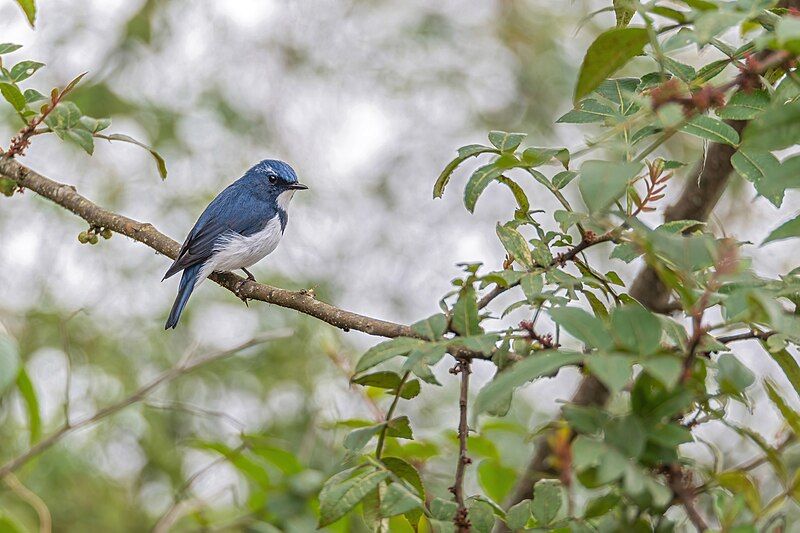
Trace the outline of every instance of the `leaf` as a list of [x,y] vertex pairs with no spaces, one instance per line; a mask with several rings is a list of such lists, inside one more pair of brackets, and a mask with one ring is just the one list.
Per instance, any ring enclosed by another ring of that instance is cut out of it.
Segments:
[[386,426],[386,422],[353,430],[344,439],[343,444],[346,449],[352,452],[357,452],[364,448],[371,439],[379,433]]
[[755,186],[757,192],[778,208],[782,203],[786,186],[775,177],[781,166],[777,158],[768,151],[740,148],[731,158],[732,165],[737,172]]
[[23,46],[21,45],[20,45],[12,43],[0,43],[0,55],[10,53],[19,49]]
[[21,364],[16,344],[9,338],[0,334],[0,395],[4,393],[9,386],[16,380],[20,370]]
[[20,91],[18,87],[9,83],[0,83],[0,93],[9,104],[11,104],[14,109],[18,111],[22,111],[26,108],[27,102],[24,95]]
[[525,526],[532,516],[531,509],[531,505],[532,501],[529,499],[525,499],[508,509],[506,516],[506,523],[509,529],[513,531],[525,528]]
[[468,145],[458,149],[458,156],[447,165],[438,178],[434,186],[433,193],[433,198],[440,198],[443,194],[446,186],[452,174],[456,168],[468,158],[477,156],[484,153],[498,153],[496,149],[480,145]]
[[645,431],[643,424],[637,416],[633,415],[626,415],[628,416],[617,417],[610,420],[604,429],[606,443],[622,453],[628,458],[634,459],[639,457],[644,450],[647,437]]
[[400,384],[401,378],[397,373],[389,371],[384,371],[365,375],[353,379],[352,382],[363,386],[370,386],[385,389],[396,389]]
[[38,398],[34,387],[24,367],[21,366],[16,380],[17,387],[24,403],[28,419],[28,423],[30,438],[30,445],[35,444],[41,437],[42,429],[40,409]]
[[686,133],[715,142],[735,146],[739,144],[739,135],[733,127],[717,119],[703,115],[699,115],[690,120],[690,121],[680,129]]
[[492,506],[486,501],[474,497],[469,500],[467,505],[468,509],[468,515],[472,526],[471,531],[475,533],[491,533],[495,520]]
[[776,150],[786,148],[798,143],[800,139],[800,102],[794,102],[770,108],[748,123],[743,132],[743,146],[750,151],[767,150]]
[[458,508],[456,503],[451,501],[436,497],[429,503],[431,515],[438,520],[451,522],[453,519]]
[[496,227],[496,232],[501,242],[508,253],[523,267],[528,270],[532,269],[535,265],[531,253],[530,247],[525,239],[517,230],[512,227],[502,225],[498,223]]
[[661,382],[667,389],[671,389],[677,384],[682,372],[682,364],[678,359],[672,356],[659,356],[645,359],[640,362],[645,371],[651,376]]
[[33,28],[35,24],[37,8],[36,5],[35,0],[15,0],[20,7],[24,13],[31,27]]
[[537,274],[529,273],[522,277],[520,281],[520,285],[528,303],[532,304],[536,302],[536,298],[541,294],[543,287],[543,282],[541,274]]
[[454,332],[461,336],[468,336],[482,334],[483,330],[480,326],[480,319],[478,313],[478,309],[475,290],[472,285],[467,285],[460,291],[458,299],[452,310],[451,326]]
[[613,342],[609,335],[603,322],[582,309],[575,307],[559,307],[551,310],[550,314],[553,320],[576,338],[591,347],[603,349],[610,349]]
[[779,392],[775,383],[769,380],[765,380],[764,385],[768,396],[772,402],[778,409],[785,420],[794,433],[796,435],[800,435],[800,414],[791,407],[783,398]]
[[696,19],[694,23],[694,29],[696,38],[699,44],[705,44],[709,42],[716,36],[726,30],[741,23],[746,17],[746,13],[724,10],[715,10],[705,12]]
[[10,76],[13,82],[17,82],[24,81],[30,77],[38,70],[44,66],[44,63],[33,61],[23,61],[13,66],[10,70]]
[[133,144],[143,148],[148,151],[155,160],[161,179],[166,179],[167,175],[167,170],[165,161],[159,153],[147,145],[127,135],[121,134],[112,134],[108,135],[98,135],[98,137],[111,141],[119,141]]
[[641,355],[648,355],[657,351],[660,347],[660,342],[662,334],[661,325],[657,317],[639,305],[628,305],[615,309],[611,316],[611,329],[619,346],[633,353],[637,353]]
[[559,118],[556,122],[561,123],[581,124],[588,123],[599,123],[603,122],[607,119],[615,116],[615,112],[612,108],[605,104],[593,99],[585,99],[577,104],[575,109],[568,112]]
[[73,128],[65,131],[65,137],[79,146],[90,155],[92,155],[94,148],[93,136],[91,132],[82,128]]
[[757,90],[749,93],[744,91],[737,91],[723,108],[718,111],[718,115],[723,119],[746,120],[750,120],[754,118],[761,112],[765,110],[770,103],[770,98],[768,93],[764,90]]
[[743,393],[745,389],[754,383],[755,379],[754,374],[733,355],[729,354],[722,354],[717,361],[718,368],[717,377],[721,392],[736,395]]
[[442,313],[438,313],[419,321],[411,325],[412,330],[421,336],[429,340],[438,340],[446,333],[447,324],[446,316]]
[[556,480],[541,480],[536,483],[534,487],[534,497],[531,506],[532,514],[539,524],[546,525],[552,522],[555,518],[562,504],[562,492],[561,483]]
[[31,104],[30,103],[47,100],[48,98],[43,95],[34,89],[26,89],[23,94],[27,103]]
[[380,509],[380,515],[384,517],[389,517],[405,513],[412,510],[422,508],[422,503],[421,499],[399,483],[394,482],[389,485],[381,500]]
[[356,366],[355,372],[360,373],[381,363],[394,357],[407,354],[412,350],[422,346],[426,343],[422,340],[406,337],[399,337],[378,344],[369,349],[359,360]]
[[495,459],[485,459],[479,464],[477,470],[479,483],[486,495],[496,502],[503,502],[513,487],[516,474],[515,470],[501,464],[499,460]]
[[522,360],[498,375],[480,391],[475,401],[474,410],[476,415],[502,405],[506,400],[508,394],[518,387],[535,379],[552,373],[564,366],[574,364],[584,359],[582,354],[546,351]]
[[319,495],[320,507],[320,514],[318,527],[323,527],[336,521],[357,505],[362,499],[382,482],[389,477],[389,473],[381,470],[365,470],[351,477],[353,470],[351,469],[339,473],[329,479],[324,485]]
[[385,457],[380,460],[384,465],[388,469],[397,476],[410,484],[417,492],[418,496],[424,499],[425,491],[420,475],[413,465],[405,460],[398,457]]
[[498,182],[508,187],[511,191],[515,198],[519,207],[519,212],[526,213],[530,211],[530,204],[526,194],[520,185],[508,177],[502,175],[497,178]]
[[625,193],[629,181],[634,178],[641,168],[641,164],[634,162],[625,163],[594,160],[584,162],[581,167],[578,186],[584,202],[592,213],[604,210]]
[[603,516],[616,507],[620,500],[620,496],[612,492],[589,501],[584,512],[584,518],[587,519],[595,518]]
[[493,163],[478,168],[470,177],[467,183],[464,194],[464,204],[469,212],[473,212],[477,201],[482,193],[490,183],[502,174],[503,168],[499,167]]
[[745,472],[739,471],[729,471],[717,474],[716,480],[720,486],[730,491],[735,495],[742,495],[750,510],[758,517],[761,510],[761,501],[758,489],[753,481]]
[[798,216],[784,223],[770,233],[766,239],[761,244],[762,246],[767,243],[784,239],[800,236],[800,216]]
[[790,353],[786,350],[770,351],[767,345],[762,340],[761,344],[773,360],[778,364],[797,394],[800,395],[800,366]]
[[562,171],[557,174],[553,177],[552,182],[553,186],[557,189],[563,189],[567,185],[578,175],[577,172],[571,171]]
[[489,131],[488,137],[492,145],[502,152],[514,152],[528,134],[523,133],[511,133],[500,131]]
[[663,60],[664,68],[681,80],[688,83],[696,77],[696,71],[692,66],[684,64],[669,57],[664,56]]
[[615,394],[622,390],[630,378],[634,361],[630,356],[624,355],[612,355],[600,353],[587,357],[586,364],[591,373],[595,376]]
[[413,434],[410,426],[410,422],[408,417],[406,415],[398,417],[392,419],[387,422],[387,435],[392,437],[413,440]]
[[643,28],[629,28],[610,29],[598,36],[588,49],[580,69],[574,96],[576,102],[596,89],[602,81],[611,76],[631,59],[642,52],[644,47],[649,41],[647,30]]
[[623,28],[627,26],[635,13],[635,11],[631,6],[629,0],[614,0],[613,5],[615,13],[616,25],[619,28]]

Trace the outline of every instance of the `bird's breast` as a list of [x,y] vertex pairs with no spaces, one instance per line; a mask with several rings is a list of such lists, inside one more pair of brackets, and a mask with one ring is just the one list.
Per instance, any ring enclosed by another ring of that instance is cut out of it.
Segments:
[[215,252],[212,258],[214,265],[213,270],[224,271],[250,267],[275,250],[283,234],[283,228],[279,217],[275,216],[260,231],[248,236],[244,236],[237,233],[224,234],[219,239],[214,248]]

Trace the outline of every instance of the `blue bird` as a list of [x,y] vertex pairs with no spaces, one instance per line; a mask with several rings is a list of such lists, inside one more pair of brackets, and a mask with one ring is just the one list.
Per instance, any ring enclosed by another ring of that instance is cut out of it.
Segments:
[[193,290],[215,271],[243,270],[249,280],[255,281],[254,277],[247,269],[275,250],[283,234],[288,218],[287,211],[294,192],[308,188],[299,182],[293,169],[282,161],[266,159],[251,168],[239,179],[226,188],[212,201],[201,215],[190,232],[180,250],[178,256],[167,271],[162,281],[183,270],[180,286],[164,329],[175,328],[182,312]]

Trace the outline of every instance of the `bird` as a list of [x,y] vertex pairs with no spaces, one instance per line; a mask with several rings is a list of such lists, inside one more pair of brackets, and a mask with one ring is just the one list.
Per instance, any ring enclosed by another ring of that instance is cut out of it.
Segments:
[[306,185],[299,183],[295,171],[285,162],[272,159],[265,159],[256,164],[214,198],[199,217],[180,249],[178,255],[163,277],[162,282],[177,273],[183,271],[177,295],[165,325],[165,330],[176,327],[191,294],[212,272],[242,270],[250,281],[256,281],[254,277],[247,269],[275,250],[284,232],[288,219],[288,208],[295,191],[309,189]]

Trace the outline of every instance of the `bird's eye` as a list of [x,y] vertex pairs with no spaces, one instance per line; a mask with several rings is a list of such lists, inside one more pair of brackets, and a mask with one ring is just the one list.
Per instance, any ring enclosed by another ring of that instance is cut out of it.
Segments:
[[273,175],[270,175],[268,178],[268,179],[271,184],[275,184],[277,181],[277,176]]

